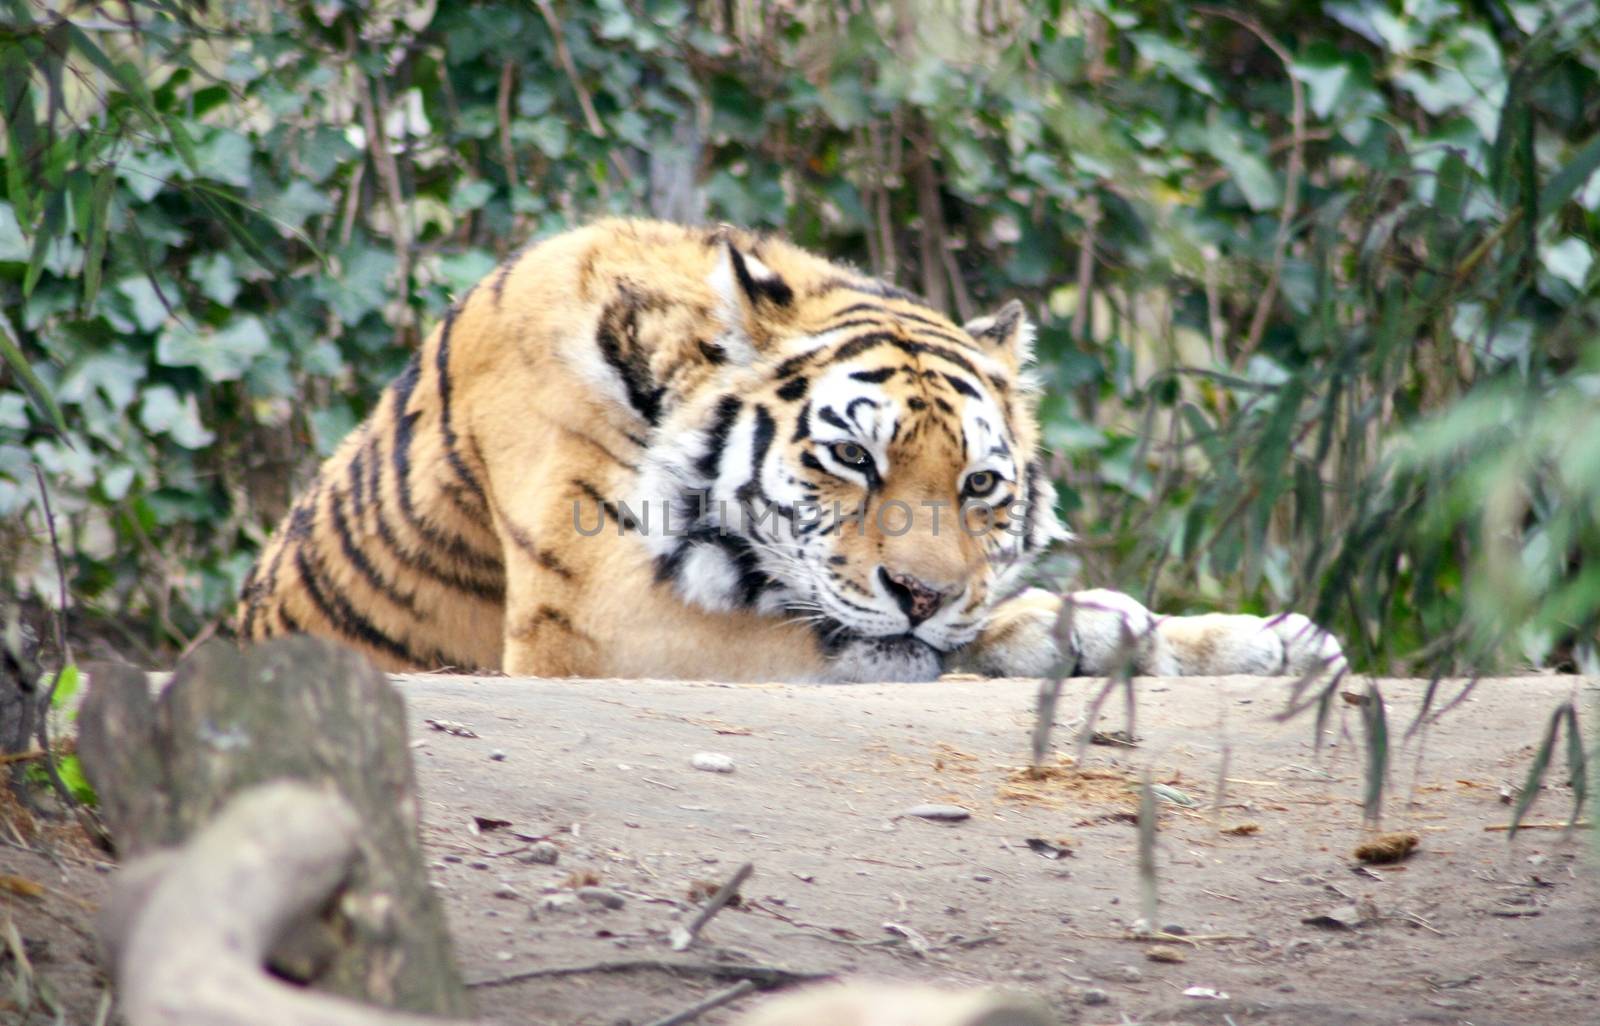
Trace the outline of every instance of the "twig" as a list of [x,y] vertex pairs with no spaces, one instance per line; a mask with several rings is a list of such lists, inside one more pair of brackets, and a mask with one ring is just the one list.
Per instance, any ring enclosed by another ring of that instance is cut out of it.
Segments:
[[6,765],[41,758],[47,753],[41,749],[35,749],[29,751],[0,754],[0,765]]
[[1097,231],[1101,213],[1098,197],[1091,195],[1088,199],[1084,217],[1085,225],[1084,234],[1081,239],[1076,270],[1077,306],[1074,312],[1070,329],[1073,340],[1080,343],[1086,340],[1091,323],[1090,295],[1093,283],[1094,259]]
[[544,967],[468,982],[467,988],[499,987],[537,979],[577,975],[643,971],[657,971],[689,976],[752,981],[765,990],[802,982],[834,978],[835,973],[790,970],[774,966],[708,962],[684,962],[667,959],[640,958],[603,961],[576,965]]
[[583,84],[566,42],[564,32],[548,0],[536,0],[537,5],[552,34],[558,60],[577,95],[589,132],[598,138],[605,138],[607,133],[593,105],[591,96]]
[[[355,68],[357,100],[370,157],[375,166],[389,207],[392,221],[392,240],[396,258],[396,276],[401,294],[409,293],[411,259],[411,235],[397,163],[390,148],[387,132],[387,104],[379,92],[381,83],[361,72],[354,58],[356,51],[354,23],[346,23],[347,51]],[[400,342],[410,328],[410,303],[400,303],[395,341]]]
[[758,985],[753,981],[747,979],[716,993],[689,1007],[680,1011],[652,1021],[646,1026],[680,1026],[697,1018],[702,1014],[732,1002],[758,989]]
[[1274,53],[1283,64],[1291,87],[1292,105],[1292,130],[1289,160],[1285,172],[1284,192],[1267,284],[1258,301],[1245,342],[1235,363],[1241,367],[1259,344],[1276,297],[1291,225],[1298,210],[1298,188],[1303,171],[1306,109],[1303,85],[1293,73],[1293,56],[1258,20],[1227,8],[1198,5],[1194,9],[1197,13],[1226,18],[1246,28]]
[[515,63],[508,59],[503,62],[498,86],[496,107],[497,113],[499,146],[509,193],[518,184],[518,170],[510,136],[512,88],[514,83]]
[[693,943],[701,929],[737,894],[740,887],[753,871],[753,863],[746,862],[739,866],[729,879],[714,893],[688,927],[674,930],[671,939],[671,945],[674,951],[685,951]]
[[[1587,819],[1577,821],[1541,822],[1525,822],[1516,826],[1517,831],[1539,829],[1565,830],[1570,829],[1588,829],[1592,824]],[[1491,824],[1483,827],[1483,832],[1505,832],[1511,829],[1510,824]]]
[[41,750],[40,757],[53,788],[66,807],[72,810],[84,830],[98,845],[109,850],[111,845],[110,837],[95,815],[71,793],[56,765],[49,734],[49,716],[63,672],[74,661],[66,637],[65,627],[68,593],[64,562],[45,480],[41,469],[36,462],[34,469],[49,533],[60,586],[60,607],[54,619],[59,660],[58,669],[52,676],[50,686],[40,700],[41,704],[35,727],[35,736]]

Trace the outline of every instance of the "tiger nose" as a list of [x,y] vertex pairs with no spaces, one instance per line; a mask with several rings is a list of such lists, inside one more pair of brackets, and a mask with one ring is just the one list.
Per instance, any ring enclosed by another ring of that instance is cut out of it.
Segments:
[[948,593],[935,588],[913,576],[892,571],[880,566],[879,571],[880,579],[914,626],[934,615],[948,598]]

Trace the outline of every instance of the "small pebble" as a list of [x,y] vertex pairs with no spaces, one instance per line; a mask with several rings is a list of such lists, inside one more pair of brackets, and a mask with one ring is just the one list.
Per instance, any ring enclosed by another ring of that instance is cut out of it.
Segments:
[[1143,975],[1141,970],[1131,965],[1122,965],[1105,974],[1106,978],[1126,983],[1137,983],[1142,981]]
[[470,868],[477,870],[488,870],[491,866],[485,861],[475,861],[470,863],[469,864]]
[[508,884],[502,883],[493,893],[495,898],[506,899],[514,899],[521,896],[515,887]]
[[501,962],[508,962],[512,960],[513,954],[508,951],[500,951],[496,953],[496,959]]
[[590,886],[580,887],[576,892],[578,898],[583,901],[597,904],[609,909],[619,909],[624,906],[625,900],[623,896],[605,888]]
[[556,845],[548,841],[542,841],[534,844],[530,850],[519,855],[519,860],[525,863],[533,864],[552,865],[558,863],[560,852]]
[[904,810],[902,815],[932,820],[956,822],[968,819],[971,815],[970,811],[959,806],[946,804],[922,804]]
[[973,874],[972,879],[977,882],[984,883],[991,882],[993,878],[987,874]]
[[1105,990],[1098,988],[1086,988],[1080,996],[1084,1005],[1104,1005],[1110,1003],[1111,997]]
[[1146,949],[1145,956],[1149,961],[1173,964],[1186,962],[1186,955],[1176,947],[1165,945],[1155,945]]
[[538,904],[538,909],[555,912],[568,911],[576,911],[580,905],[576,895],[567,893],[545,895]]
[[708,772],[721,773],[734,773],[735,765],[733,759],[725,754],[709,752],[700,752],[693,755],[691,759],[691,766],[696,769]]
[[1180,924],[1173,923],[1163,924],[1161,929],[1164,933],[1175,936],[1185,936],[1189,933],[1186,928]]
[[444,862],[456,864],[462,863],[463,859],[460,855],[452,854],[447,854],[442,857]]
[[505,761],[507,757],[506,753],[502,750],[498,749],[493,749],[488,757],[493,761]]

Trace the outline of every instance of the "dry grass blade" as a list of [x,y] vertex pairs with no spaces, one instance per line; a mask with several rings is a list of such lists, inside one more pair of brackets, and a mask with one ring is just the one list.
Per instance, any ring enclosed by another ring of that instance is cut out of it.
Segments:
[[1153,786],[1147,769],[1141,782],[1138,818],[1138,864],[1140,891],[1140,910],[1145,932],[1156,931],[1158,922],[1158,877],[1155,856],[1155,848],[1158,812]]
[[1385,705],[1377,685],[1369,682],[1366,699],[1360,706],[1367,748],[1366,778],[1363,805],[1364,818],[1370,823],[1375,823],[1381,818],[1381,809],[1389,755],[1389,737]]
[[1037,768],[1042,766],[1048,752],[1060,695],[1065,679],[1074,671],[1073,660],[1068,654],[1072,651],[1072,640],[1077,606],[1070,596],[1064,596],[1053,631],[1061,658],[1053,676],[1041,682],[1037,701],[1035,726],[1032,737],[1032,765]]
[[1587,762],[1575,704],[1570,701],[1564,707],[1564,718],[1567,725],[1567,758],[1570,786],[1573,792],[1573,808],[1569,823],[1575,826],[1579,821],[1587,795]]
[[1130,628],[1125,620],[1119,626],[1119,648],[1115,661],[1116,671],[1108,676],[1086,711],[1077,741],[1076,760],[1080,765],[1085,762],[1089,746],[1092,744],[1101,710],[1105,702],[1118,687],[1125,688],[1126,713],[1128,720],[1127,728],[1129,737],[1133,739],[1135,696],[1132,681],[1133,660],[1137,644]]
[[1548,767],[1561,725],[1568,711],[1573,708],[1570,700],[1557,708],[1551,716],[1514,806],[1507,833],[1508,839],[1513,838],[1537,795]]

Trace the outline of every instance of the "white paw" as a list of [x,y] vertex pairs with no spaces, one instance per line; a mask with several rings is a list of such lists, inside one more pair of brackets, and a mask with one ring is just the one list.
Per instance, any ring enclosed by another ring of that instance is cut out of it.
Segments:
[[1268,626],[1280,639],[1283,649],[1283,674],[1301,676],[1319,669],[1332,673],[1348,671],[1348,664],[1339,642],[1333,635],[1303,615],[1296,613],[1285,613],[1269,619]]
[[1334,673],[1347,669],[1340,646],[1332,636],[1300,614],[1289,613],[1267,618],[1244,614],[1206,614],[1162,619],[1157,632],[1163,637],[1179,674],[1208,676],[1238,674],[1265,676],[1306,674],[1322,668]]
[[1167,652],[1167,647],[1156,628],[1162,621],[1138,601],[1123,593],[1102,589],[1073,592],[1065,598],[1071,603],[1071,639],[1078,653],[1076,672],[1080,676],[1105,676],[1122,671],[1125,665],[1137,674],[1166,675],[1178,672]]

